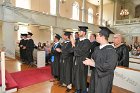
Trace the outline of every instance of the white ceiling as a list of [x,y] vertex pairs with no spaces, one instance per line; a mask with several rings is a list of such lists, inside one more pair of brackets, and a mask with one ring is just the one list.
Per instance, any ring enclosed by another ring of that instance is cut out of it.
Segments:
[[[100,0],[86,0],[89,2],[95,5],[99,5],[100,4]],[[104,5],[105,4],[110,3],[110,0],[103,0]]]

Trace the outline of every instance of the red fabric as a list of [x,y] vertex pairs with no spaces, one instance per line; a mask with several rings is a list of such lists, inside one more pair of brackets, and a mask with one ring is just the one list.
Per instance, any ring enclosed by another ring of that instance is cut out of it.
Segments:
[[6,75],[6,90],[12,89],[13,88],[17,88],[18,85],[17,84],[11,75],[11,74],[6,71],[5,73]]
[[46,67],[39,68],[30,70],[23,71],[12,73],[11,74],[14,79],[17,83],[18,84],[18,88],[21,88],[31,85],[42,82],[46,81],[53,78],[53,76],[51,74],[51,67],[50,66],[46,66]]

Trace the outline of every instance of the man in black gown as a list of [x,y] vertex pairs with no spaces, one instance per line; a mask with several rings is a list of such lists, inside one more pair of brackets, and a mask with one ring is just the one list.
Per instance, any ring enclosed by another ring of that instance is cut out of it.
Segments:
[[74,60],[73,71],[72,81],[74,86],[75,86],[77,93],[86,93],[87,91],[86,92],[87,84],[87,80],[88,66],[84,65],[83,62],[88,56],[89,58],[90,48],[91,44],[89,40],[85,38],[85,37],[88,27],[84,26],[79,26],[79,40],[76,44],[75,46],[74,39],[71,39],[72,45],[74,48],[74,58],[75,56]]
[[19,45],[20,57],[20,58],[22,62],[24,58],[23,51],[23,46],[24,38],[24,34],[21,34],[20,38],[21,38]]
[[76,45],[79,39],[79,33],[77,32],[75,32],[75,41]]
[[22,62],[24,63],[27,62],[27,56],[26,49],[26,45],[28,41],[27,38],[27,34],[23,34],[23,38],[22,47],[23,58]]
[[129,67],[129,50],[127,46],[122,42],[123,40],[122,39],[122,35],[118,34],[115,34],[114,37],[113,41],[114,43],[115,48],[118,55],[118,64],[116,65],[120,66]]
[[86,60],[82,62],[86,65],[89,65],[95,67],[92,70],[92,72],[90,82],[89,93],[112,93],[112,86],[114,74],[114,71],[117,63],[117,59],[118,57],[116,52],[113,46],[109,44],[107,40],[108,40],[109,34],[112,33],[108,28],[104,27],[100,27],[101,29],[99,33],[97,33],[97,37],[96,39],[98,43],[99,41],[100,45],[100,46],[95,48],[95,50],[92,55],[91,58],[91,59],[86,58]]
[[51,49],[51,61],[52,71],[52,75],[53,75],[55,79],[59,80],[60,78],[60,57],[61,53],[60,48],[61,50],[61,43],[60,45],[59,41],[61,37],[59,34],[56,34],[55,38],[54,39],[54,44]]
[[95,47],[99,46],[100,45],[96,40],[96,35],[95,34],[91,34],[90,37],[91,46],[90,55],[91,58],[91,55],[94,51]]
[[66,31],[64,31],[64,35],[63,36],[64,42],[62,46],[61,51],[62,52],[61,55],[60,68],[61,66],[60,71],[61,69],[60,74],[60,81],[62,85],[63,86],[67,86],[67,91],[70,91],[72,88],[72,72],[73,58],[73,50],[72,45],[70,41],[70,36],[72,32]]
[[33,56],[34,46],[34,42],[32,38],[31,38],[33,34],[30,32],[28,32],[28,36],[27,34],[28,40],[26,46],[27,59],[28,63],[28,64],[33,65]]

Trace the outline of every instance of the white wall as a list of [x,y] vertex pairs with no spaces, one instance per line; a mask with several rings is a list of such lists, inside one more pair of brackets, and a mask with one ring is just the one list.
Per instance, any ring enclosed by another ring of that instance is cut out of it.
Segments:
[[114,78],[113,85],[115,85],[122,88],[126,89],[135,93],[140,93],[140,79],[139,81],[140,77],[140,72],[136,70],[127,69],[125,68],[117,67],[114,74]]
[[108,3],[110,4],[105,4],[103,7],[103,20],[107,21],[108,23],[113,24],[113,13],[114,7],[113,3]]
[[49,29],[46,29],[42,30],[44,29],[39,29],[39,26],[30,26],[29,28],[33,34],[33,37],[32,37],[36,45],[38,42],[45,43],[47,42],[45,41],[49,41],[50,43],[51,38],[51,34]]

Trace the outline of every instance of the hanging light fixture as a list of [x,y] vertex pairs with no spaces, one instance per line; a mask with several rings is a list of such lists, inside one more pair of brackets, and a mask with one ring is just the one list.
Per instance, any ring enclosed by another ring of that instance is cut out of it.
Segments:
[[125,6],[121,6],[121,9],[120,16],[128,16],[129,14],[128,8],[127,10],[125,7],[126,2],[124,0],[123,5]]
[[121,16],[128,16],[129,14],[129,13],[128,9],[122,9],[120,13]]

